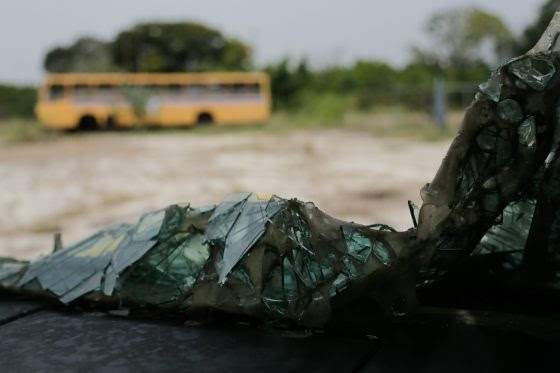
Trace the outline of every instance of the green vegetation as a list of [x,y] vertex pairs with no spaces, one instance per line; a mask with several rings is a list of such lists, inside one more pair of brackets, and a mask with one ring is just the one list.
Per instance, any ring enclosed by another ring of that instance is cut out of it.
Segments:
[[[460,123],[462,111],[455,111],[450,113],[448,127],[442,130],[434,126],[430,115],[417,111],[411,111],[401,107],[393,107],[366,111],[346,111],[337,113],[336,120],[326,121],[318,118],[329,118],[326,113],[315,114],[311,113],[287,111],[278,111],[274,113],[268,122],[234,126],[206,125],[200,125],[192,127],[166,128],[157,129],[142,127],[132,130],[120,131],[120,135],[144,135],[155,136],[172,134],[176,136],[202,136],[229,133],[275,133],[289,131],[339,130],[358,131],[370,133],[378,137],[394,137],[410,139],[421,141],[434,141],[452,138]],[[5,119],[0,121],[0,145],[52,140],[65,136],[90,136],[91,132],[74,132],[66,133],[42,128],[39,123],[31,119]]]
[[[377,60],[359,60],[348,66],[331,66],[318,69],[311,67],[305,59],[299,60],[283,59],[262,68],[270,74],[274,113],[269,123],[264,126],[235,127],[235,130],[277,130],[281,128],[350,128],[371,131],[380,136],[394,135],[433,139],[449,136],[446,131],[435,129],[429,115],[432,105],[434,78],[448,81],[447,103],[453,112],[463,109],[471,100],[477,84],[487,79],[489,70],[511,55],[513,50],[520,54],[532,46],[560,4],[560,0],[547,0],[536,20],[526,29],[518,42],[503,21],[493,14],[474,8],[453,9],[435,14],[426,22],[425,31],[431,40],[431,47],[413,47],[413,57],[408,65],[399,68]],[[121,32],[111,40],[102,41],[89,37],[81,37],[69,46],[59,46],[48,52],[44,61],[45,69],[50,72],[150,71],[155,72],[224,70],[241,70],[254,69],[250,46],[202,24],[190,22],[167,23],[149,22],[139,24]],[[38,128],[32,117],[37,94],[33,87],[0,86],[0,141],[28,141],[54,136],[49,132]],[[212,133],[231,130],[220,126],[194,128],[194,133]],[[452,132],[458,120],[451,118],[448,123]],[[134,96],[140,107],[143,100],[142,95]]]
[[[330,111],[326,119],[336,119],[336,113],[343,114],[344,111],[367,111],[371,109],[398,105],[417,110],[431,110],[433,81],[436,76],[455,83],[463,83],[470,86],[466,93],[469,100],[473,97],[477,83],[487,80],[489,67],[480,63],[464,68],[445,68],[422,62],[414,62],[401,69],[397,69],[385,63],[377,61],[359,61],[348,67],[335,67],[319,70],[311,70],[304,60],[294,65],[285,60],[269,66],[265,69],[271,77],[273,104],[274,110],[324,114],[325,109]],[[452,107],[460,108],[464,106],[463,92],[450,93],[448,98]],[[331,103],[332,108],[320,108]]]
[[34,119],[19,119],[10,119],[0,120],[0,144],[5,143],[20,143],[27,142],[42,141],[55,138],[61,135],[55,131],[48,130],[41,126]]
[[44,68],[50,72],[88,72],[111,71],[144,72],[210,71],[223,70],[246,70],[250,65],[251,55],[249,46],[236,39],[226,37],[219,31],[195,22],[164,23],[159,22],[142,23],[121,32],[112,40],[103,41],[90,37],[82,37],[69,46],[60,46],[48,51],[44,61]]
[[26,118],[32,118],[34,107],[37,97],[36,87],[21,87],[9,85],[0,85],[0,118],[5,118],[7,117],[11,118],[15,117]]

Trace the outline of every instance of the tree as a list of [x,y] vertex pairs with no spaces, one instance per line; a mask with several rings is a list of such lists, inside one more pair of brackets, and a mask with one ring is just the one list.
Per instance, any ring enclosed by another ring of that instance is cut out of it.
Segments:
[[90,37],[80,38],[71,45],[67,47],[57,47],[49,51],[46,56],[44,62],[45,69],[50,72],[68,72],[111,71],[115,70],[116,66],[112,63],[110,54],[109,43]]
[[308,68],[306,60],[302,60],[295,66],[290,63],[289,59],[285,58],[275,64],[269,65],[266,70],[270,77],[273,102],[275,108],[284,108],[291,107],[297,104],[299,98],[303,91],[310,88],[312,83],[313,74]]
[[37,91],[36,87],[1,85],[0,83],[0,118],[9,117],[33,117],[33,112],[37,97]]
[[119,34],[111,45],[111,53],[115,64],[127,71],[166,72],[189,71],[227,70],[243,70],[249,67],[251,53],[250,48],[239,40],[227,38],[218,31],[197,23],[188,22],[180,23],[148,23],[140,24]]
[[525,29],[521,38],[520,37],[520,42],[516,43],[515,48],[516,54],[521,54],[526,52],[534,46],[548,25],[555,12],[560,10],[560,0],[547,0],[542,6],[536,20]]
[[416,59],[429,64],[436,64],[443,68],[464,68],[471,65],[483,62],[492,65],[496,65],[511,56],[513,39],[511,32],[505,23],[497,16],[476,8],[463,8],[459,9],[453,9],[434,14],[428,21],[426,25],[426,30],[433,42],[434,47],[427,50],[416,48],[414,51]]
[[50,72],[95,72],[99,71],[164,72],[224,70],[243,70],[250,67],[251,59],[251,49],[241,41],[226,37],[218,31],[197,23],[182,22],[180,23],[142,23],[119,33],[113,41],[105,42],[89,37],[81,38],[68,47],[56,47],[47,53],[44,63],[45,69]]

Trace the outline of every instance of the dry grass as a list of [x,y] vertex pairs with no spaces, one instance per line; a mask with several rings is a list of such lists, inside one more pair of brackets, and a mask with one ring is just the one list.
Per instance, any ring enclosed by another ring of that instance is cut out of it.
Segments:
[[17,143],[49,140],[60,136],[60,133],[42,128],[34,119],[4,119],[0,121],[0,143]]
[[[268,122],[243,125],[217,125],[159,129],[141,128],[119,132],[123,134],[146,135],[164,135],[189,136],[193,135],[210,136],[218,134],[237,134],[261,132],[266,133],[274,133],[297,130],[345,129],[366,131],[378,137],[385,137],[404,138],[425,141],[436,141],[452,137],[458,129],[462,116],[462,112],[454,111],[449,113],[447,126],[443,129],[436,127],[429,115],[421,112],[413,112],[399,107],[381,109],[365,112],[357,112],[353,111],[344,113],[335,121],[298,113],[281,112],[273,114]],[[5,119],[0,121],[0,142],[9,144],[52,140],[64,136],[88,136],[88,133],[68,133],[46,129],[31,119]]]

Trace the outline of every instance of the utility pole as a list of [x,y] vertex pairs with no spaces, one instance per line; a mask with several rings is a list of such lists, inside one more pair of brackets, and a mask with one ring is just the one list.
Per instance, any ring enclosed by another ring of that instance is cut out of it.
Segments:
[[447,103],[446,85],[444,79],[440,77],[435,77],[433,83],[433,106],[432,110],[435,123],[440,129],[444,129],[446,125]]

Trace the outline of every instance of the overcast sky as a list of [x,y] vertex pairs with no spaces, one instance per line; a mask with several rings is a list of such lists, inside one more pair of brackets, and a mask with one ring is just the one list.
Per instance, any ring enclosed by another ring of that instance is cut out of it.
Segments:
[[44,55],[51,47],[70,43],[79,36],[88,35],[109,39],[119,31],[140,21],[155,20],[196,20],[220,29],[226,34],[240,38],[253,46],[256,63],[261,64],[286,56],[298,58],[305,56],[315,65],[344,64],[359,58],[375,58],[402,65],[408,61],[410,45],[424,42],[422,28],[428,17],[436,11],[453,7],[476,6],[498,14],[517,34],[536,17],[537,12],[544,0],[297,0],[154,0],[3,0],[0,6],[0,82],[35,83],[43,76],[42,61]]

